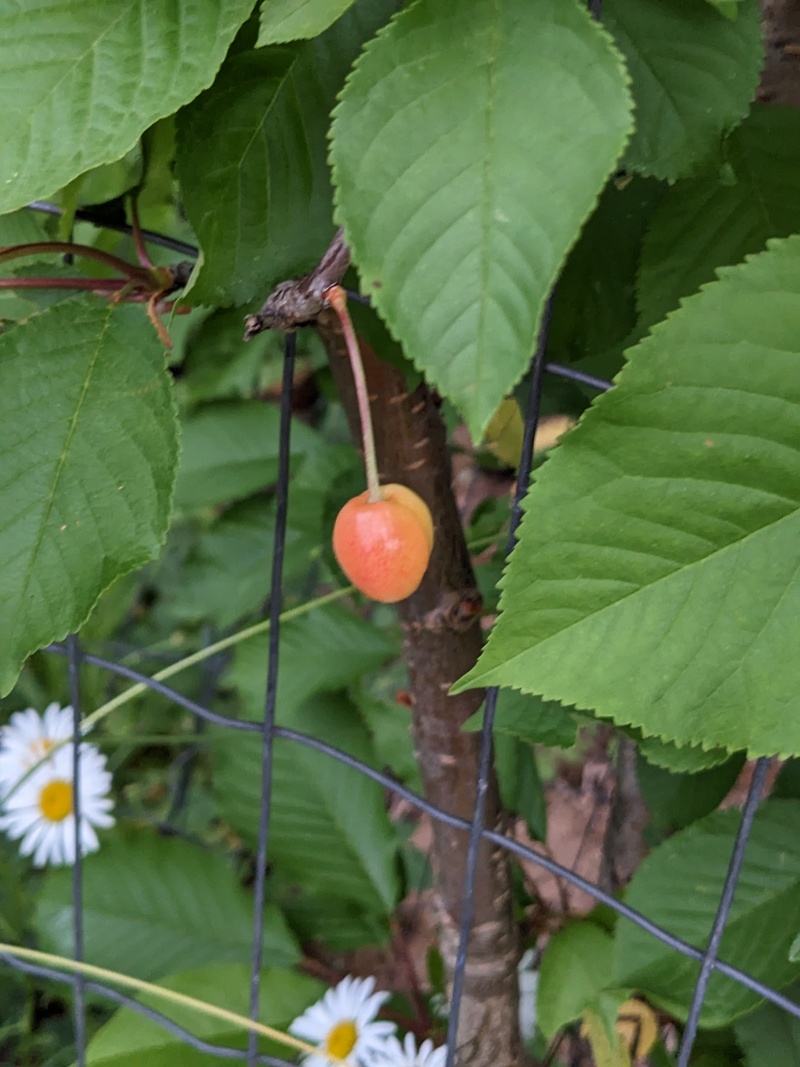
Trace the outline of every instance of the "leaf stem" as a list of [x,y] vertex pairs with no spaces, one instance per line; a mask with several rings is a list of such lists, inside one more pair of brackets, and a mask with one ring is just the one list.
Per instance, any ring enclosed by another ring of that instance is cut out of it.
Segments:
[[0,279],[0,289],[30,289],[55,290],[64,289],[112,292],[120,291],[127,283],[123,279],[77,278],[61,278],[40,276],[42,277],[20,277]]
[[72,242],[46,241],[0,248],[0,262],[43,253],[70,254],[92,259],[120,272],[130,279],[143,282],[150,287],[151,277],[149,271],[127,262],[116,256],[93,247]]
[[335,285],[325,290],[324,296],[339,318],[351,366],[357,401],[363,446],[365,470],[368,494],[368,501],[374,503],[384,498],[380,486],[373,428],[369,398],[360,350],[348,309],[345,290],[340,285]]

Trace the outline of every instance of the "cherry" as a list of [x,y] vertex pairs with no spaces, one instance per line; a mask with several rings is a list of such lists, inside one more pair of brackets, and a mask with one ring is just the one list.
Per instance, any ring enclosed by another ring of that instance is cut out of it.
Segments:
[[358,408],[363,447],[367,490],[347,502],[338,514],[333,531],[333,545],[335,556],[346,575],[359,590],[373,599],[386,603],[393,603],[407,598],[419,587],[431,556],[434,533],[432,516],[426,503],[408,487],[394,483],[380,485],[368,390],[358,342],[348,310],[345,289],[333,284],[324,291],[324,300],[337,314],[350,361]]
[[380,486],[380,498],[372,501],[368,490],[349,500],[339,512],[333,529],[333,547],[336,558],[348,578],[362,593],[379,602],[393,603],[410,596],[418,587],[427,568],[433,545],[433,522],[429,508],[417,494],[405,486],[395,483]]

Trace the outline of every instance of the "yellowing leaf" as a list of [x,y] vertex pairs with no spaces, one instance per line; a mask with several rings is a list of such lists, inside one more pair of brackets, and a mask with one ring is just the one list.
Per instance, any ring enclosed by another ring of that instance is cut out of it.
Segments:
[[[484,442],[489,449],[501,462],[515,469],[519,466],[524,436],[524,424],[518,403],[513,397],[506,397],[501,403],[490,421],[484,436]],[[575,425],[575,420],[566,415],[542,416],[539,421],[534,438],[533,453],[537,454],[554,446],[563,433]]]

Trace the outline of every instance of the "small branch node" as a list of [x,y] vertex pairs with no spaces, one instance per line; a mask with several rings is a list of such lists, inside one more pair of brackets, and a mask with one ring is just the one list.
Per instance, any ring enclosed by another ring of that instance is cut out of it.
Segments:
[[300,327],[314,324],[319,316],[328,305],[325,294],[330,288],[340,284],[350,264],[349,251],[344,241],[343,231],[339,229],[327,251],[313,271],[302,277],[283,282],[277,285],[258,312],[245,317],[245,328],[244,339],[248,340],[267,329],[275,329],[284,332],[291,332]]
[[482,607],[482,596],[476,588],[462,593],[451,592],[444,595],[437,606],[420,620],[406,624],[407,628],[415,632],[427,631],[435,633],[447,630],[460,633],[470,628],[480,618]]

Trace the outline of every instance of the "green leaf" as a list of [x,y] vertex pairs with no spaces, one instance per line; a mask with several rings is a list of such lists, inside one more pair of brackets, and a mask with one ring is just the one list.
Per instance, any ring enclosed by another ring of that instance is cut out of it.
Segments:
[[[788,957],[788,949],[800,919],[800,856],[795,845],[800,802],[788,800],[769,800],[756,815],[718,957],[777,989],[783,987],[797,974]],[[718,811],[666,840],[646,858],[634,876],[626,894],[626,902],[675,935],[701,948],[705,946],[713,923],[741,817],[739,810]],[[681,1019],[686,1017],[700,964],[672,950],[630,922],[617,926],[612,983],[634,987]],[[716,972],[711,979],[701,1018],[701,1026],[722,1027],[759,1004],[758,995]]]
[[85,621],[101,592],[120,576],[159,554],[168,520],[177,454],[177,437],[171,385],[157,336],[141,308],[112,306],[97,302],[71,301],[53,307],[0,335],[0,357],[4,384],[0,394],[0,466],[3,472],[3,508],[0,526],[0,692],[9,692],[24,658],[34,650],[77,629]]
[[[221,402],[204,406],[187,416],[183,424],[182,453],[175,493],[175,507],[187,510],[235,500],[265,488],[276,479],[278,468],[280,412],[276,405],[255,401]],[[292,426],[291,448],[294,455],[306,451],[315,440],[315,435],[307,426],[295,420]]]
[[[281,625],[279,650],[280,660],[277,700],[281,721],[287,725],[296,708],[315,692],[343,688],[369,670],[374,670],[399,650],[399,644],[373,625],[361,619],[340,605],[334,604],[314,611],[298,619],[291,620]],[[240,692],[247,719],[262,719],[265,692],[265,673],[268,651],[268,635],[238,644],[233,667],[227,678]]]
[[644,324],[653,324],[678,305],[680,298],[696,291],[702,284],[713,279],[716,267],[739,262],[749,253],[763,250],[769,238],[787,236],[800,230],[800,200],[797,177],[800,166],[800,114],[795,108],[771,106],[758,106],[724,143],[725,164],[721,169],[674,185],[660,204],[643,244],[638,289],[638,303]]
[[588,1005],[594,1001],[607,984],[613,948],[613,938],[590,920],[570,923],[552,937],[542,959],[537,997],[537,1024],[548,1041],[563,1026],[577,1019]]
[[352,5],[355,0],[263,0],[259,16],[260,24],[257,46],[294,41],[295,40],[315,37],[322,33]]
[[630,729],[629,733],[638,744],[640,754],[653,766],[675,773],[684,773],[693,774],[726,763],[732,754],[726,749],[718,748],[703,749],[698,745],[677,746],[651,737],[643,737],[640,730]]
[[788,798],[800,798],[800,759],[790,759],[783,764],[773,786],[772,795]]
[[533,748],[511,735],[501,733],[495,736],[495,760],[502,805],[505,810],[523,819],[531,836],[538,841],[547,841],[547,806]]
[[599,398],[541,468],[528,498],[519,541],[503,579],[501,617],[478,664],[457,686],[507,685],[561,700],[682,745],[717,746],[759,754],[800,752],[800,661],[795,654],[800,614],[798,511],[800,466],[795,445],[800,424],[800,238],[789,238],[737,268],[724,268],[718,281],[693,298],[633,350],[615,388]]
[[[70,222],[74,222],[74,210],[79,206],[102,204],[119,198],[142,184],[144,173],[144,164],[141,146],[138,142],[121,158],[94,168],[82,174],[67,187],[68,196],[64,196],[65,190],[57,198]],[[64,239],[69,239],[70,225],[64,232]],[[62,216],[62,226],[66,219]]]
[[121,158],[149,125],[191,100],[210,84],[235,34],[252,9],[252,0],[182,0],[179,7],[154,0],[111,0],[99,5],[93,0],[72,0],[68,5],[54,5],[48,0],[26,0],[25,5],[3,5],[0,15],[0,94],[5,102],[0,117],[0,169],[5,177],[0,186],[0,211],[8,211],[54,192],[88,169]]
[[178,170],[186,211],[203,249],[204,263],[190,292],[192,301],[213,304],[243,304],[287,277],[309,271],[320,258],[334,232],[330,180],[326,161],[328,117],[351,64],[363,44],[397,7],[395,0],[361,1],[322,37],[306,43],[235,54],[228,59],[213,86],[178,116]]
[[[269,858],[278,876],[296,881],[296,894],[306,894],[358,903],[362,911],[386,917],[397,900],[397,836],[387,816],[381,787],[360,773],[327,756],[302,745],[279,738],[275,741],[271,779],[272,793]],[[262,784],[262,736],[215,729],[211,734],[215,797],[224,818],[250,843],[255,843]],[[342,697],[319,693],[287,716],[284,706],[279,702],[279,723],[328,742],[372,763],[368,734],[354,708]]]
[[405,10],[365,49],[346,85],[334,118],[331,154],[338,211],[366,291],[413,362],[460,409],[477,441],[503,396],[518,382],[528,364],[549,288],[623,147],[631,122],[625,71],[605,32],[576,0],[480,0],[456,6],[448,0],[421,0]]
[[264,331],[246,344],[242,343],[243,314],[240,308],[216,309],[205,317],[187,338],[181,385],[190,403],[237,398],[253,397],[265,383],[262,374],[266,370],[271,381],[280,380],[284,354],[284,337],[273,331]]
[[[735,1030],[737,1041],[745,1055],[747,1067],[795,1067],[800,1061],[800,1020],[776,1005],[766,1002],[755,1012],[735,1022]],[[786,992],[795,1003],[800,996],[800,986],[796,986]]]
[[277,896],[293,929],[302,942],[315,941],[325,946],[328,952],[347,952],[368,945],[372,946],[386,943],[389,933],[389,917],[383,904],[373,905],[376,910],[367,910],[361,900],[344,897],[334,897],[323,889],[316,895],[299,887],[296,879],[292,879],[285,892]]
[[[145,979],[161,977],[172,972],[213,962],[248,962],[252,954],[253,916],[251,899],[238,883],[230,865],[220,856],[175,838],[163,838],[144,831],[130,831],[119,827],[104,840],[102,850],[84,860],[84,917],[85,955],[87,962]],[[36,925],[45,950],[71,957],[73,951],[71,869],[49,869],[37,902]],[[265,965],[290,967],[298,960],[298,948],[279,911],[269,904],[264,911]]]
[[[417,792],[422,792],[423,785],[411,735],[411,714],[409,708],[395,699],[379,699],[356,687],[352,695],[369,730],[377,766],[391,771],[392,775],[405,785]],[[381,671],[381,678],[386,676]]]
[[740,753],[732,757],[725,763],[691,774],[674,773],[652,765],[645,758],[638,761],[637,778],[643,798],[650,814],[648,833],[669,834],[684,827],[715,810],[734,784],[744,763],[744,755]]
[[[217,627],[226,628],[265,603],[269,595],[275,522],[275,501],[255,498],[234,505],[206,530],[200,533],[179,568],[166,572],[159,582],[159,593],[171,617],[179,622],[196,622],[204,619],[212,620]],[[283,569],[284,585],[307,572],[313,558],[319,551],[319,541],[293,528],[291,522],[287,528]]]
[[636,287],[643,239],[655,210],[665,193],[664,187],[654,180],[636,177],[621,183],[609,182],[601,197],[596,210],[586,224],[561,273],[555,293],[548,345],[548,358],[571,362],[598,354],[614,346],[619,347],[636,325]]
[[[148,1067],[221,1067],[231,1063],[230,1058],[217,1057],[190,1047],[179,1037],[132,1009],[122,1008],[94,1034],[88,1046],[86,1060],[88,1067],[140,1067],[145,1061]],[[250,968],[242,964],[216,964],[177,973],[157,984],[162,987],[244,1016],[249,1015]],[[263,1024],[286,1031],[291,1022],[326,991],[324,985],[315,979],[285,970],[270,968],[261,973],[257,1019]],[[247,1033],[221,1020],[171,1003],[155,995],[148,994],[140,997],[142,1003],[154,1009],[205,1042],[227,1048],[246,1048]],[[289,1052],[286,1046],[260,1039],[258,1051],[284,1058]]]
[[732,20],[738,18],[738,6],[741,0],[706,0],[710,3],[722,14],[726,17]]
[[0,243],[1,247],[44,241],[51,239],[51,235],[47,232],[46,225],[47,215],[27,209],[23,209],[18,211],[0,216]]
[[[495,732],[516,737],[530,744],[541,744],[554,747],[567,748],[575,744],[578,718],[574,713],[556,701],[545,701],[538,697],[503,688],[498,695],[494,726]],[[484,713],[484,705],[467,720],[462,728],[466,731],[477,731],[482,728]]]
[[754,96],[763,59],[758,0],[743,0],[736,21],[724,18],[712,6],[692,0],[608,0],[603,6],[603,19],[628,63],[636,107],[636,130],[624,159],[626,166],[647,175],[673,180],[690,173],[718,153],[720,138],[744,117]]

